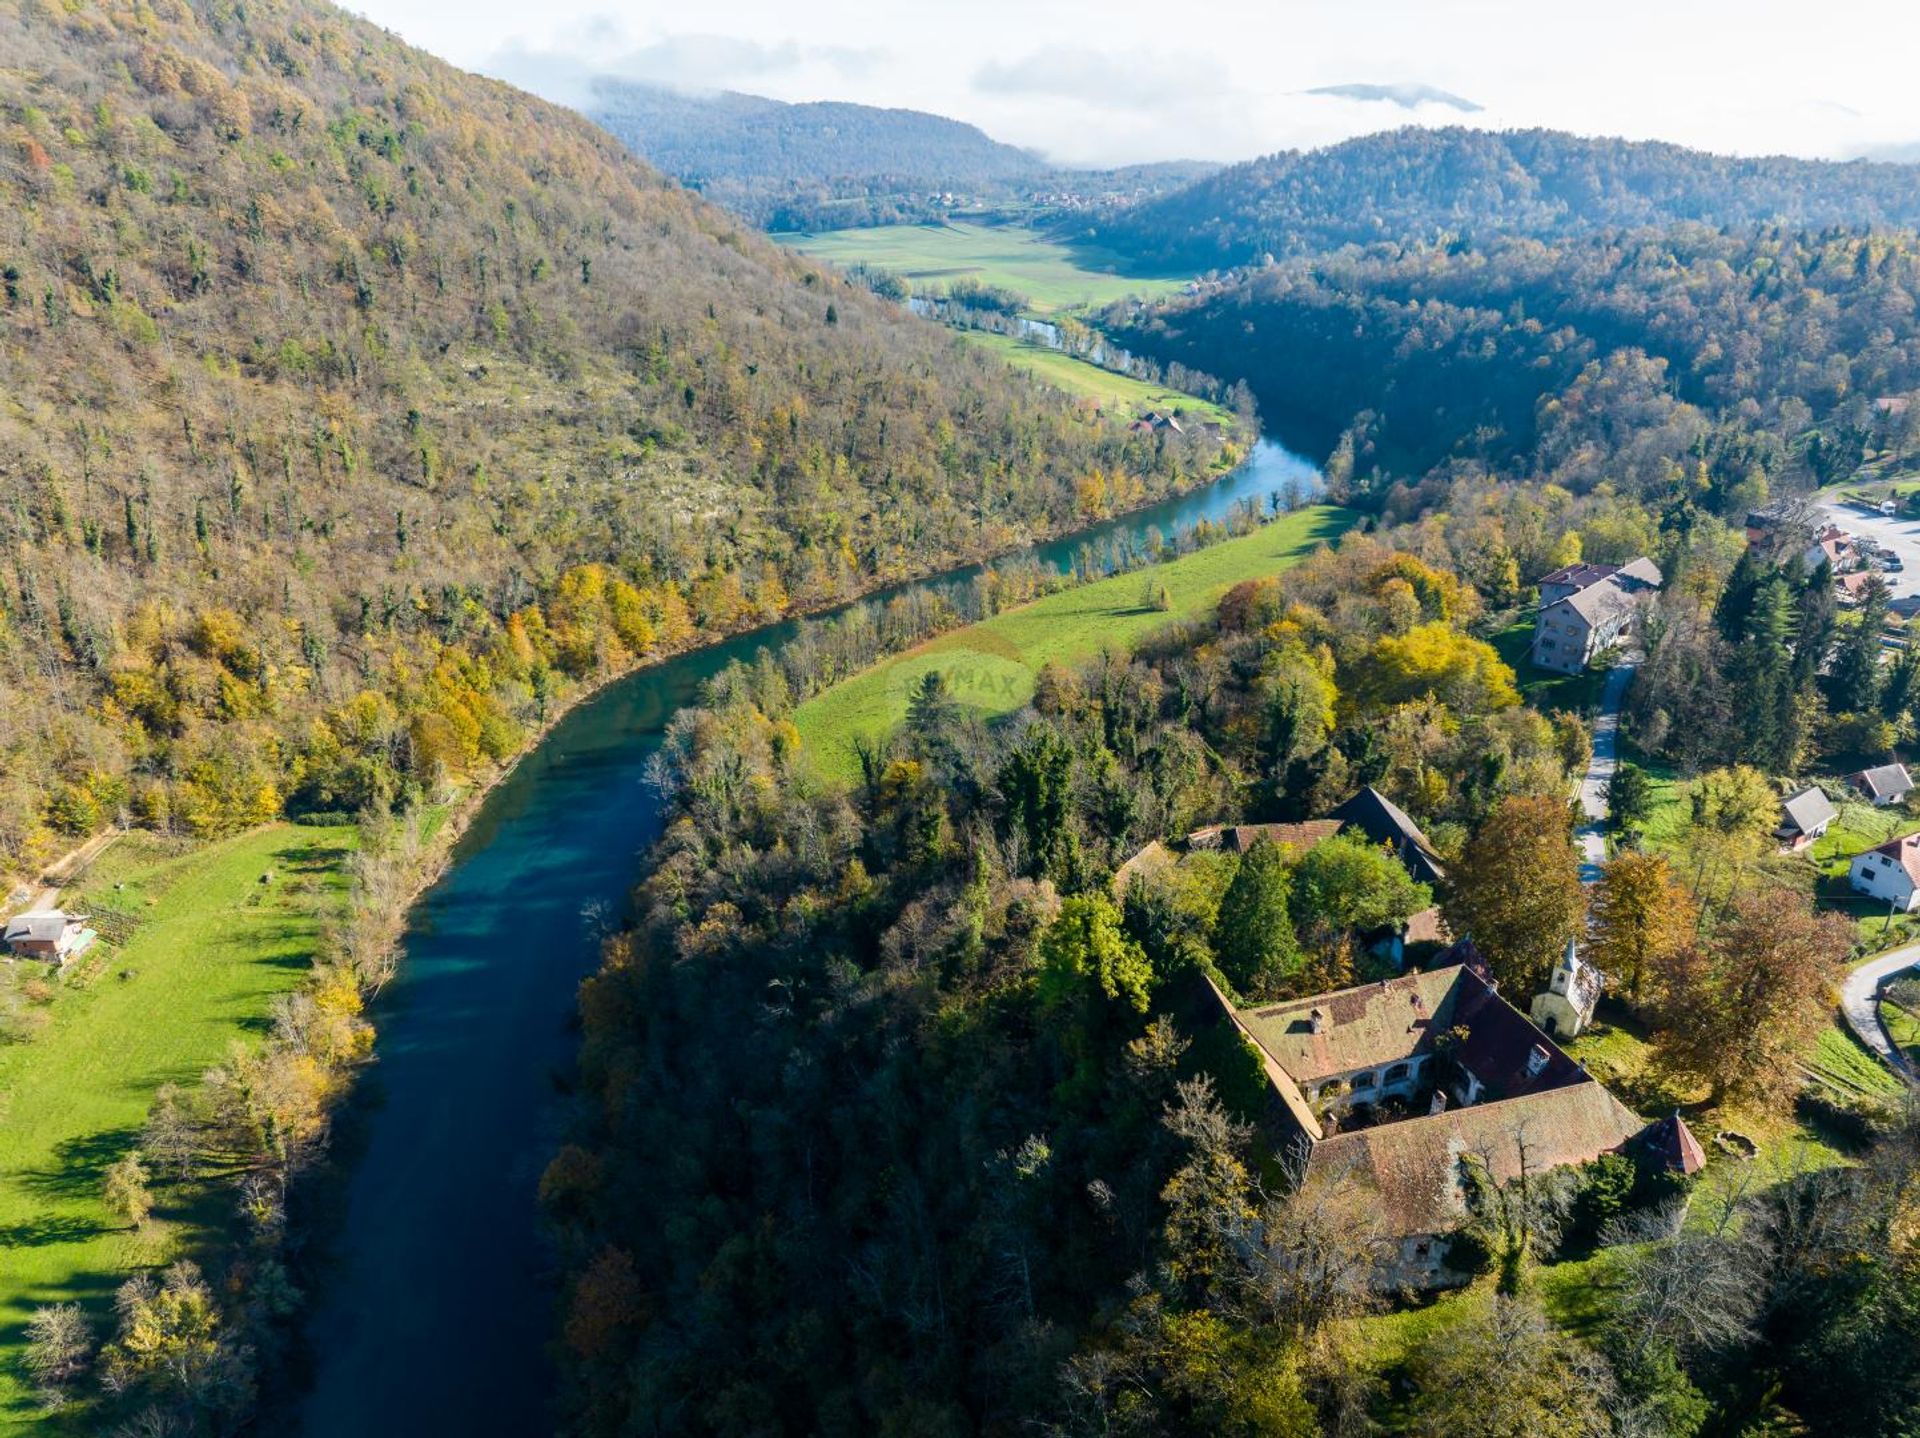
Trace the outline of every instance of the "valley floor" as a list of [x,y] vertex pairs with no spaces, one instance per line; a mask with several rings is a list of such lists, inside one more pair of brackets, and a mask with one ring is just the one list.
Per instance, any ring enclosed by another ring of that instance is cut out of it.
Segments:
[[166,1083],[191,1084],[234,1045],[264,1033],[273,998],[292,990],[308,968],[327,915],[345,890],[344,862],[357,840],[352,828],[275,824],[204,846],[141,832],[128,833],[100,858],[67,906],[93,915],[104,939],[57,978],[23,962],[8,976],[21,1000],[16,1041],[0,1046],[0,1416],[0,1433],[20,1431],[40,1420],[40,1409],[19,1378],[26,1320],[39,1305],[79,1300],[104,1330],[112,1293],[129,1272],[197,1253],[230,1216],[230,1187],[165,1185],[152,1220],[136,1230],[102,1202],[103,1171],[135,1145],[157,1088]]
[[[1075,587],[939,637],[868,670],[814,697],[798,709],[794,719],[815,768],[824,775],[849,780],[857,776],[855,739],[885,735],[904,720],[911,693],[928,671],[942,670],[954,695],[992,718],[1012,712],[1030,699],[1036,674],[1047,663],[1070,665],[1094,656],[1104,648],[1125,649],[1156,628],[1206,612],[1236,582],[1280,572],[1346,531],[1356,518],[1353,512],[1322,504],[1299,510],[1251,533],[1213,545],[1164,564]],[[1147,601],[1147,595],[1164,584],[1169,608],[1162,610]]]

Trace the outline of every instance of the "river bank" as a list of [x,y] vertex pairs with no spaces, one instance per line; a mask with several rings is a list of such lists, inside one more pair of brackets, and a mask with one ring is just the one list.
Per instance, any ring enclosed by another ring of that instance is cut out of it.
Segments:
[[[545,1259],[536,1240],[538,1175],[557,1142],[574,1044],[574,989],[597,963],[599,935],[618,919],[640,855],[659,833],[645,768],[673,714],[731,661],[750,662],[818,619],[792,618],[642,668],[576,697],[544,727],[542,739],[468,801],[448,834],[439,878],[415,902],[404,941],[405,962],[375,1008],[380,1059],[361,1084],[358,1158],[342,1179],[334,1251],[313,1266],[329,1273],[306,1329],[312,1386],[293,1425],[314,1436],[359,1431],[542,1432],[549,1384],[540,1355],[548,1336]],[[1070,571],[1083,547],[1217,519],[1313,467],[1266,443],[1253,460],[1196,491],[1034,548],[1039,561]],[[975,564],[918,582],[929,586],[968,583]]]

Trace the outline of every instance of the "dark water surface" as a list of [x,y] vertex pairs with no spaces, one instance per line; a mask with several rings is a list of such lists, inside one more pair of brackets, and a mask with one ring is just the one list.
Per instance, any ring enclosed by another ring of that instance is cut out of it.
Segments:
[[[299,1419],[308,1438],[390,1435],[538,1435],[550,1431],[551,1371],[543,1352],[552,1328],[535,1201],[537,1178],[558,1141],[557,1080],[573,1059],[575,986],[594,968],[598,949],[588,911],[606,905],[616,918],[660,817],[643,775],[668,719],[731,659],[749,660],[817,619],[782,622],[636,673],[571,711],[485,800],[442,877],[420,900],[408,921],[404,962],[374,1015],[380,1029],[362,1152],[345,1180],[346,1204],[332,1268],[307,1329],[315,1373]],[[1038,548],[1040,560],[1068,570],[1082,544],[1177,532],[1296,482],[1310,493],[1319,480],[1311,463],[1263,440],[1245,465],[1204,489]],[[921,583],[946,587],[971,581],[970,567]]]

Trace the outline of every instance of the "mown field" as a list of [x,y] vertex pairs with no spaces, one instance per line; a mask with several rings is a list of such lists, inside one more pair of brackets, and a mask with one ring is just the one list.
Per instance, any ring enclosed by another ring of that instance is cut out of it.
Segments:
[[1154,298],[1178,291],[1192,276],[1126,275],[1120,256],[1089,247],[1069,247],[1028,228],[958,222],[878,227],[773,236],[803,253],[842,266],[862,263],[906,278],[918,293],[941,293],[955,280],[968,279],[1021,294],[1036,315],[1092,307],[1131,296]]
[[1033,374],[1066,394],[1093,400],[1106,409],[1130,418],[1148,410],[1174,410],[1225,425],[1233,416],[1222,407],[1183,392],[1110,371],[1076,357],[1036,344],[982,331],[964,330],[956,332],[967,342],[988,349],[1013,366]]
[[0,1048],[0,1431],[15,1431],[40,1418],[18,1370],[24,1324],[38,1305],[78,1299],[94,1310],[97,1332],[110,1328],[110,1296],[129,1271],[194,1253],[228,1212],[230,1191],[156,1189],[160,1205],[143,1233],[129,1227],[100,1201],[103,1171],[134,1145],[155,1091],[166,1082],[192,1083],[231,1048],[265,1032],[272,1000],[296,985],[308,967],[326,913],[345,893],[344,861],[356,840],[355,830],[276,824],[199,848],[138,831],[128,834],[100,857],[76,894],[63,895],[63,906],[96,915],[96,926],[125,940],[100,944],[57,979],[25,965],[10,977],[36,987],[21,1009],[29,1032]]
[[[1169,622],[1204,612],[1234,583],[1289,568],[1319,544],[1337,538],[1356,518],[1349,510],[1316,505],[1288,515],[1260,529],[1157,566],[1070,589],[929,641],[812,698],[797,711],[795,721],[812,764],[823,775],[847,779],[856,776],[855,738],[887,734],[904,719],[911,692],[929,670],[941,669],[956,696],[992,717],[1012,712],[1031,696],[1035,675],[1045,663],[1073,664],[1108,648],[1125,649],[1145,634]],[[1165,612],[1143,602],[1150,588],[1164,584],[1171,606]]]

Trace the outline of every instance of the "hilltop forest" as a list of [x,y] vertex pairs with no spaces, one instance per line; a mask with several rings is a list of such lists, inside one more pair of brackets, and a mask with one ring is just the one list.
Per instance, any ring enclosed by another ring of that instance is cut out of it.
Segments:
[[[1224,168],[1180,190],[1102,217],[1086,233],[1097,242],[1145,263],[1215,270],[1377,242],[1447,241],[1462,249],[1508,236],[1559,238],[1596,230],[1689,223],[1740,227],[1775,222],[1798,226],[1913,224],[1920,219],[1920,190],[1914,165],[1719,156],[1667,143],[1584,137],[1548,130],[1509,131],[1407,127],[1309,151],[1287,151]],[[1086,224],[1073,218],[1065,228],[1080,234]]]
[[925,112],[830,101],[791,103],[735,92],[699,96],[660,86],[603,78],[596,81],[585,112],[651,164],[752,223],[774,232],[831,229],[922,221],[943,217],[958,204],[1038,202],[1075,208],[1165,194],[1214,170],[1212,164],[1179,161],[1142,164],[1106,171],[1059,168],[1034,153],[992,139],[974,126]]
[[566,687],[650,655],[1069,526],[1197,481],[1228,453],[1220,433],[1145,440],[1010,375],[1000,363],[770,244],[651,172],[586,120],[408,49],[388,34],[315,0],[0,3],[0,475],[0,666],[12,701],[0,726],[0,867],[26,867],[118,816],[207,835],[291,811],[352,811],[511,755]]

